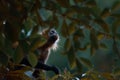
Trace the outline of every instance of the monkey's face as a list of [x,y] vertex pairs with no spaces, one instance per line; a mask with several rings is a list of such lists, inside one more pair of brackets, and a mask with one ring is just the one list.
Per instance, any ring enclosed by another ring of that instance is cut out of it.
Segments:
[[54,29],[44,29],[41,34],[47,41],[49,44],[52,44],[52,47],[50,48],[55,49],[58,47],[59,37],[59,36],[56,30]]
[[42,30],[42,32],[40,34],[47,39],[52,36],[56,36],[57,38],[58,34],[55,29],[47,29],[49,28]]
[[49,40],[48,38],[48,40],[52,43],[53,43],[52,49],[56,49],[58,46],[59,36],[55,29],[50,29],[48,33]]
[[49,38],[51,38],[51,40],[56,41],[58,38],[58,34],[55,29],[50,29],[50,31],[48,33]]

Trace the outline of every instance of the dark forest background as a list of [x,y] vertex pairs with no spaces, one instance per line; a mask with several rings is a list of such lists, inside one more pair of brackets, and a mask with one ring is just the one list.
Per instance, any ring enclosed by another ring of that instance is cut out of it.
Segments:
[[[25,1],[19,0],[0,0],[0,79],[19,80],[30,80],[32,79],[23,73],[33,68],[26,66],[23,70],[12,71],[14,65],[18,64],[27,53],[29,57],[29,61],[33,67],[37,64],[37,59],[35,55],[32,50],[36,49],[38,45],[42,45],[45,41],[42,36],[38,36],[38,32],[42,31],[43,29],[50,28],[55,28],[60,36],[60,40],[58,44],[58,49],[54,51],[51,51],[51,54],[47,64],[51,65],[55,65],[60,68],[61,72],[61,76],[56,76],[51,72],[47,72],[47,77],[51,80],[78,80],[79,77],[82,80],[120,80],[120,0],[23,0]],[[15,63],[9,63],[11,57]],[[10,71],[6,70],[8,65],[10,67]]]

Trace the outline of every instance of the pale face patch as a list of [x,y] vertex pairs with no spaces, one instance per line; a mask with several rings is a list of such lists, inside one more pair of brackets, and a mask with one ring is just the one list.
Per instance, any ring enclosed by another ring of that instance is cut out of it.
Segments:
[[48,34],[49,37],[54,36],[58,36],[58,34],[55,29],[50,29],[49,33]]

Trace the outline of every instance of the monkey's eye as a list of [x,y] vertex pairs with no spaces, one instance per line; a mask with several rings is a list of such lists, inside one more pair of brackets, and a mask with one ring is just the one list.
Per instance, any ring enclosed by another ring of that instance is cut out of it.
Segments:
[[55,29],[51,29],[49,33],[47,34],[50,36],[57,36],[57,33]]

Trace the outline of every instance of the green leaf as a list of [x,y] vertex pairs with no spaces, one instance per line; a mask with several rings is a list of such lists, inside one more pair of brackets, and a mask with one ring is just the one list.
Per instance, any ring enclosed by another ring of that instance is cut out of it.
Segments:
[[91,7],[96,6],[96,1],[94,0],[89,0],[85,3],[87,4],[85,5]]
[[43,46],[46,42],[47,41],[44,37],[40,36],[38,37],[37,37],[34,39],[33,40],[31,44],[31,49],[29,50],[33,51],[39,47]]
[[66,40],[64,45],[65,51],[69,51],[71,47],[71,42],[70,38],[66,38],[68,39]]
[[77,29],[74,34],[74,36],[78,36],[80,38],[84,38],[85,37],[84,34],[83,29]]
[[109,33],[110,32],[109,27],[107,23],[101,19],[95,19],[94,21],[102,27],[105,32]]
[[76,62],[77,68],[79,73],[82,73],[82,69],[83,67],[79,59],[77,58],[76,57]]
[[93,48],[98,49],[98,42],[95,30],[93,28],[90,33],[90,37],[91,45]]
[[84,51],[91,45],[88,43],[86,44],[85,45],[85,46],[81,48],[79,48],[80,51]]
[[100,40],[102,40],[105,36],[106,35],[102,33],[98,33],[97,35],[97,39]]
[[37,9],[36,11],[37,19],[37,23],[42,26],[46,26],[45,25]]
[[74,48],[70,48],[70,49],[67,54],[68,59],[69,61],[70,67],[71,69],[76,67],[76,64],[75,53],[73,49]]
[[114,12],[116,10],[120,9],[120,2],[116,1],[112,7],[112,11]]
[[14,56],[13,54],[13,59],[15,63],[20,63],[24,56],[24,54],[23,50],[19,45],[15,51]]
[[69,35],[68,30],[69,28],[65,20],[64,20],[62,24],[61,30],[63,38],[64,37],[68,37]]
[[31,35],[37,34],[39,30],[39,26],[37,25],[35,26],[34,26],[32,30]]
[[[85,6],[85,7],[73,6],[71,8],[78,13],[86,15],[90,15],[92,12],[91,8]],[[84,23],[83,21],[82,23]]]
[[35,54],[31,52],[28,54],[28,59],[29,63],[33,66],[31,67],[35,67],[38,61],[38,60]]
[[55,0],[63,7],[69,7],[70,5],[69,4],[69,0],[63,0],[65,1],[61,0]]
[[59,21],[58,17],[54,14],[53,16],[53,20],[52,23],[53,21],[52,25],[53,23],[52,27],[55,26],[55,27],[59,26]]
[[117,66],[114,70],[114,72],[113,72],[115,76],[119,76],[120,74],[120,68],[118,67]]
[[91,45],[90,50],[90,54],[93,55],[95,54],[96,50],[93,46],[94,45]]
[[106,8],[102,11],[101,15],[103,19],[104,18],[108,17],[111,13],[110,14],[110,9]]
[[5,65],[5,67],[8,63],[8,57],[4,52],[0,51],[0,64]]
[[69,35],[73,34],[76,30],[76,23],[72,22],[74,23],[71,23],[69,26],[69,30],[68,28]]
[[120,24],[120,19],[118,19],[114,21],[112,25],[112,31],[113,35],[116,35],[118,29]]
[[84,65],[89,68],[92,68],[92,62],[91,64],[90,60],[86,59],[88,58],[80,57],[80,62]]
[[30,49],[30,42],[26,40],[21,40],[19,43],[22,48],[24,53],[27,54],[28,54],[28,53]]
[[31,29],[32,31],[32,28],[36,25],[34,21],[33,22],[32,17],[31,19],[30,17],[26,19],[24,23],[24,30],[26,34],[26,36]]
[[74,45],[74,47],[77,49],[79,49],[81,44],[80,39],[81,38],[85,37],[84,36],[83,31],[79,29],[74,33],[73,37]]
[[75,49],[79,49],[81,44],[80,41],[81,40],[78,40],[74,41],[74,47]]
[[100,45],[100,48],[107,49],[108,48],[105,43],[100,43],[99,47]]

